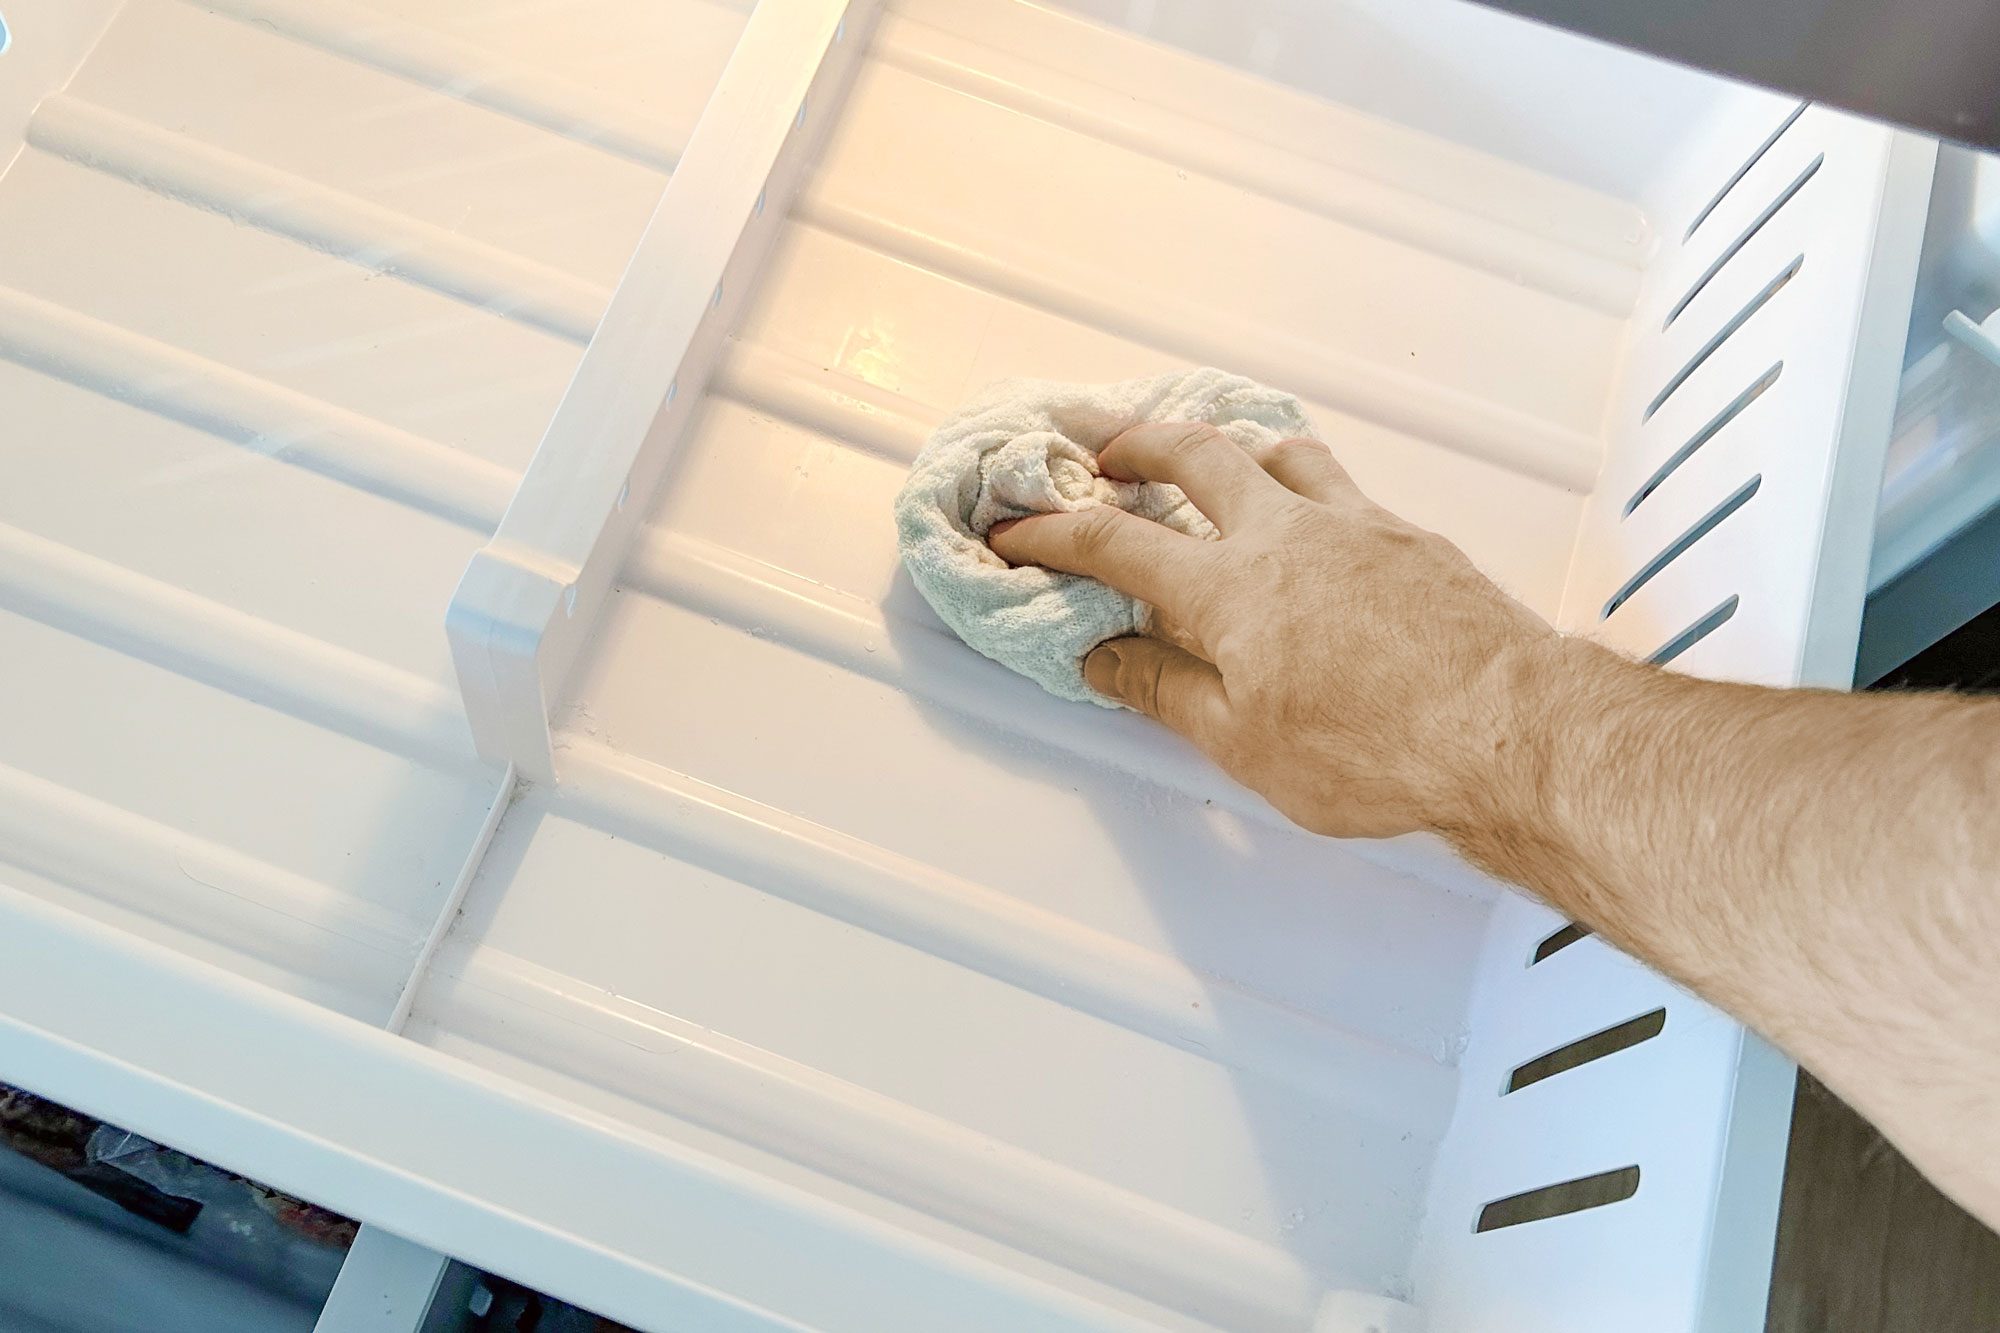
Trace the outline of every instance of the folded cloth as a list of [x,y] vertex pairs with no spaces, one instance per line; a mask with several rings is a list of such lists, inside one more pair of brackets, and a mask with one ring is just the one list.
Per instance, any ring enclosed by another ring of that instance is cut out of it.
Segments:
[[1027,515],[1113,505],[1195,537],[1214,539],[1217,531],[1176,486],[1113,481],[1098,472],[1097,453],[1123,430],[1145,421],[1207,422],[1245,449],[1315,433],[1296,398],[1215,369],[1199,369],[1101,386],[1030,380],[1001,381],[938,427],[919,455],[895,505],[901,555],[917,587],[937,613],[967,644],[1067,699],[1118,707],[1089,688],[1082,674],[1082,659],[1103,640],[1147,631],[1151,608],[1095,580],[1034,567],[1011,568],[985,544],[988,531],[998,522]]

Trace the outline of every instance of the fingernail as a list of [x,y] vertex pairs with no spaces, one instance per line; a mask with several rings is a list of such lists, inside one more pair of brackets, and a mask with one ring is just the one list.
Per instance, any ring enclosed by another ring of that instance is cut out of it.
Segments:
[[1019,518],[1013,518],[994,523],[988,532],[989,542],[992,538],[1002,536],[1023,520]]
[[1083,670],[1087,682],[1093,690],[1114,701],[1122,702],[1116,688],[1120,661],[1119,650],[1115,641],[1107,641],[1096,648],[1086,657]]

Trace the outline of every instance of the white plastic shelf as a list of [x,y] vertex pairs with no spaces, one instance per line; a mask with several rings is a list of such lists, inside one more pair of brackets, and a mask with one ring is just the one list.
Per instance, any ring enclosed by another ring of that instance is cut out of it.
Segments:
[[[646,1328],[1683,1331],[1752,1323],[1766,1279],[1788,1094],[1785,1064],[1738,1027],[1593,940],[1529,962],[1563,923],[1421,839],[1350,845],[1305,836],[1142,718],[1061,704],[952,640],[897,568],[888,503],[932,423],[995,377],[1110,379],[1210,361],[1297,391],[1366,491],[1454,540],[1527,603],[1570,628],[1711,676],[1830,684],[1850,657],[1931,164],[1926,143],[1460,7],[1354,1],[1323,16],[1327,63],[1280,58],[1289,10],[1251,5],[1240,50],[1192,0],[1089,20],[1027,3],[795,1],[474,5],[13,1],[17,56],[47,46],[0,191],[0,374],[16,488],[0,496],[0,681],[36,704],[0,727],[0,1071],[44,1091],[465,1260]],[[1603,1207],[1476,1231],[1494,1201],[1592,1174],[1638,1173]],[[1581,1037],[1664,1009],[1649,1040],[1510,1094],[1511,1071]]]

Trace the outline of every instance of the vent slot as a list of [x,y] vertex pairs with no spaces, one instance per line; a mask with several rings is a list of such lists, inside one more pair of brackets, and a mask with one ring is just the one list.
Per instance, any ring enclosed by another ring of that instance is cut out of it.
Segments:
[[1591,930],[1571,922],[1555,931],[1538,943],[1529,961],[1529,967],[1537,964],[1565,948],[1591,935]]
[[1640,1168],[1633,1165],[1551,1185],[1493,1201],[1482,1208],[1474,1228],[1477,1234],[1561,1216],[1626,1200],[1636,1193],[1640,1180]]
[[1607,619],[1647,584],[1709,532],[1748,502],[1757,492],[1761,485],[1761,474],[1756,474],[1639,569],[1606,604],[1599,619]]
[[1531,1085],[1640,1044],[1658,1035],[1665,1028],[1666,1009],[1660,1008],[1577,1040],[1517,1067],[1512,1072],[1502,1095],[1510,1094]]
[[1647,659],[1651,664],[1664,666],[1704,639],[1733,617],[1739,605],[1739,596],[1732,594],[1715,608],[1652,653]]
[[1819,154],[1780,194],[1722,253],[1697,280],[1669,313],[1662,327],[1669,328],[1701,292],[1750,242],[1814,176],[1825,162],[1824,154]]
[[1644,412],[1642,422],[1649,421],[1668,400],[1725,342],[1795,277],[1802,268],[1804,257],[1802,253],[1757,294],[1700,349],[1660,392]]
[[1628,516],[1696,452],[1776,383],[1782,372],[1784,363],[1780,360],[1698,431],[1679,449],[1632,495],[1624,509],[1624,515]]
[[1721,204],[1728,195],[1778,142],[1811,104],[1801,102],[1729,179],[1690,224],[1684,236],[1684,244],[1693,237],[1694,233]]

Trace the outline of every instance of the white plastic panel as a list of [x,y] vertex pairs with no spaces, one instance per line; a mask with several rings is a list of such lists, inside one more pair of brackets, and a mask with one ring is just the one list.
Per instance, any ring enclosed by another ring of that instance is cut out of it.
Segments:
[[869,35],[874,7],[775,0],[751,26],[676,170],[680,186],[667,192],[640,239],[617,297],[612,301],[499,527],[468,566],[447,617],[458,677],[479,752],[538,782],[554,778],[547,720],[599,611],[647,497],[656,490],[674,438],[707,384],[721,343],[815,148],[823,139]]
[[[862,243],[1103,326],[1130,332],[1163,351],[1222,360],[1385,424],[1581,488],[1588,482],[1596,450],[1588,432],[1601,410],[1613,321],[1577,302],[1533,292],[1449,253],[1438,254],[1415,229],[1290,205],[1109,140],[1083,117],[1035,115],[961,91],[958,81],[912,75],[885,57],[861,81],[801,216]],[[995,209],[998,200],[1061,199],[1061,208]],[[1233,243],[1247,228],[1261,237],[1255,247]],[[1526,327],[1533,336],[1511,341],[1500,332]],[[1440,321],[1431,314],[1448,304],[1458,317]],[[1171,228],[1145,224],[1163,215],[1179,219]]]
[[[1200,348],[1160,349],[1180,336],[1176,329],[1109,328],[1038,303],[1008,280],[996,290],[811,225],[795,223],[780,240],[721,373],[720,394],[759,417],[740,463],[697,432],[683,468],[775,467],[802,434],[834,435],[851,447],[825,456],[854,505],[887,502],[932,424],[955,403],[996,378],[1043,373],[1054,363],[1073,367],[1082,378],[1121,379],[1197,358]],[[1416,520],[1451,532],[1509,587],[1553,616],[1579,502],[1570,492],[1441,442],[1370,420],[1331,391],[1308,402],[1321,431],[1340,442],[1343,460],[1367,491]],[[873,603],[914,612],[915,590],[897,582],[893,550],[829,540],[845,529],[841,508],[821,505],[813,492],[780,490],[771,502],[790,511],[769,540],[792,541],[782,566]],[[678,506],[676,526],[689,537],[728,533],[734,516],[685,499],[671,486],[663,503]],[[1440,484],[1459,475],[1474,479],[1464,486]],[[866,298],[875,304],[864,318],[855,313]],[[1504,513],[1523,515],[1525,526],[1502,520]]]
[[[1620,395],[1610,409],[1611,452],[1584,519],[1563,621],[1639,656],[1653,656],[1736,597],[1732,616],[1676,660],[1683,669],[1768,683],[1847,683],[1854,632],[1835,633],[1817,599],[1838,601],[1840,623],[1856,625],[1866,578],[1865,543],[1851,533],[1828,536],[1828,524],[1863,523],[1873,512],[1895,395],[1898,329],[1906,321],[1924,217],[1915,193],[1926,183],[1935,147],[1822,108],[1770,107],[1766,123],[1779,133],[1751,138],[1741,176],[1717,153],[1718,199],[1690,211],[1686,239],[1665,247],[1636,309]],[[1820,614],[1818,632],[1846,642],[1818,652],[1810,622]],[[1829,381],[1848,386],[1844,396],[1826,393]]]
[[360,1229],[342,1265],[340,1273],[314,1325],[314,1333],[436,1333],[464,1328],[470,1321],[465,1307],[474,1279],[469,1269],[373,1226]]
[[[1572,223],[1615,200],[1622,203],[1626,242],[1643,252],[1649,234],[1636,205],[1653,205],[1695,125],[1728,117],[1744,89],[1667,62],[1635,58],[1621,49],[1457,0],[1349,0],[1333,8],[1295,0],[1237,0],[1225,6],[1194,0],[1073,0],[1065,7],[1253,74],[1258,82],[1290,86],[1363,112],[1390,133],[1417,131],[1430,143],[1464,145],[1467,158],[1500,161],[1582,186],[1565,203]],[[1293,141],[1301,151],[1326,151],[1322,145]]]
[[136,0],[88,7],[17,0],[1,83],[10,135],[0,182],[0,381],[9,482],[0,501],[0,682],[16,702],[0,732],[8,827],[0,852],[10,883],[371,1022],[390,1017],[491,806],[496,777],[477,766],[449,670],[441,617],[457,577],[502,512],[744,20],[742,13],[688,0],[614,34],[607,4],[395,7]]
[[[1776,684],[1843,684],[1851,667],[1866,569],[1865,516],[1872,513],[1922,225],[1932,146],[1825,110],[1773,104],[1762,119],[1737,125],[1705,146],[1710,185],[1693,191],[1643,290],[1631,322],[1623,380],[1610,410],[1606,464],[1584,513],[1563,623],[1639,656],[1670,657],[1675,670]],[[1510,898],[1495,913],[1475,997],[1456,1120],[1436,1168],[1422,1271],[1440,1325],[1501,1331],[1616,1327],[1739,1328],[1762,1318],[1792,1080],[1783,1058],[1728,1019],[1590,937],[1533,962],[1562,921],[1544,909]],[[1487,1205],[1533,1189],[1637,1167],[1637,1191],[1622,1202],[1489,1231],[1475,1230]],[[1510,1092],[1515,1067],[1656,1008],[1665,1010],[1665,1029],[1648,1041]]]
[[[23,951],[0,971],[1,1047],[49,1091],[587,1307],[660,1328],[1213,1328],[1387,1332],[1747,1325],[1770,1235],[1785,1067],[1738,1028],[1592,940],[1526,966],[1557,921],[1420,840],[1346,845],[1306,837],[1143,719],[1062,704],[962,648],[918,599],[895,563],[888,502],[931,424],[1001,375],[1109,379],[1211,360],[1297,390],[1364,489],[1455,541],[1534,608],[1644,654],[1721,605],[1732,609],[1676,666],[1764,680],[1824,679],[1859,606],[1861,567],[1837,540],[1879,463],[1880,351],[1899,331],[1925,158],[1893,135],[1810,110],[1754,160],[1787,106],[1450,5],[1350,50],[1425,62],[1423,79],[1370,68],[1345,106],[1285,87],[1275,51],[1228,68],[1036,5],[906,0],[871,29],[872,5],[773,0],[748,15],[710,4],[130,0],[49,67],[0,193],[0,387],[32,414],[20,492],[0,503],[0,634],[19,695],[49,701],[0,730],[0,897]],[[1510,1193],[1628,1164],[1642,1169],[1631,1198],[1574,1215],[1475,1234],[1481,1209]],[[1503,1095],[1515,1066],[1657,1007],[1666,1026],[1638,1046]],[[1593,612],[1755,463],[1759,492],[1604,620]],[[1624,500],[1771,355],[1785,372],[1625,518]],[[1561,72],[1645,95],[1571,145],[1547,128]],[[1801,250],[1800,268],[1645,420],[1662,386]],[[80,958],[118,972],[148,1010],[81,980]],[[1466,66],[1486,33],[1522,54],[1513,70]],[[1509,125],[1476,92],[1532,83]],[[281,1050],[300,1078],[260,1084],[250,1066]],[[1356,4],[1328,32],[1387,21]]]
[[[1790,1105],[1791,1067],[1779,1056],[1729,1019],[1592,937],[1533,962],[1537,950],[1565,922],[1540,906],[1510,898],[1496,911],[1480,973],[1454,1128],[1436,1165],[1420,1285],[1436,1327],[1451,1329],[1736,1328],[1762,1316]],[[1528,1191],[1630,1166],[1639,1170],[1636,1194],[1622,1202],[1498,1229],[1475,1231],[1486,1205]],[[1523,1063],[1655,1009],[1665,1010],[1664,1030],[1640,1043],[1509,1092],[1510,1076]],[[1724,1200],[1715,1191],[1725,1160],[1743,1194]]]
[[[650,440],[670,440],[674,461],[556,720],[556,802],[529,794],[509,814],[411,1016],[413,1036],[570,1091],[579,1085],[682,1132],[720,1134],[813,1180],[866,1189],[934,1234],[971,1233],[1027,1269],[1228,1327],[1308,1327],[1323,1302],[1404,1297],[1429,1162],[1450,1103],[1468,979],[1490,898],[1416,883],[1291,830],[1141,720],[1065,708],[953,645],[900,577],[882,515],[927,423],[988,378],[1015,372],[1112,378],[1212,355],[1304,389],[1367,483],[1462,535],[1527,595],[1553,610],[1620,328],[1592,294],[1516,287],[1454,237],[1477,232],[1476,195],[1441,232],[1408,221],[1436,204],[1411,186],[1376,214],[1273,198],[1252,180],[1187,169],[1060,98],[1078,82],[1043,69],[941,65],[953,11],[888,18],[697,411],[671,402]],[[531,548],[495,558],[573,569],[547,509]],[[1444,173],[1420,152],[1371,164],[1430,183]],[[1126,47],[1124,77],[1159,87],[1156,52]],[[991,201],[1046,196],[1067,207],[995,214]],[[672,1078],[634,1068],[632,1050],[671,1055]],[[1281,238],[1265,253],[1230,246],[1245,227]],[[1448,292],[1472,298],[1453,323],[1428,318]],[[1131,233],[1134,206],[1175,222]],[[1443,476],[1491,478],[1477,498]],[[490,593],[468,582],[459,605],[482,608]],[[1548,515],[1524,543],[1521,512]]]
[[[92,1115],[117,1111],[171,1142],[348,1215],[368,1217],[431,1248],[471,1259],[651,1331],[693,1327],[725,1333],[816,1327],[930,1329],[943,1309],[964,1329],[1128,1330],[1191,1326],[1185,1319],[1120,1316],[959,1246],[943,1245],[805,1190],[775,1173],[729,1164],[687,1139],[605,1114],[580,1095],[558,1103],[523,1086],[168,951],[0,885],[10,930],[0,937],[8,1004],[0,1025],[11,1076],[35,1087],[63,1089],[68,1103]],[[99,964],[112,955],[125,965],[116,993],[102,985]]]

